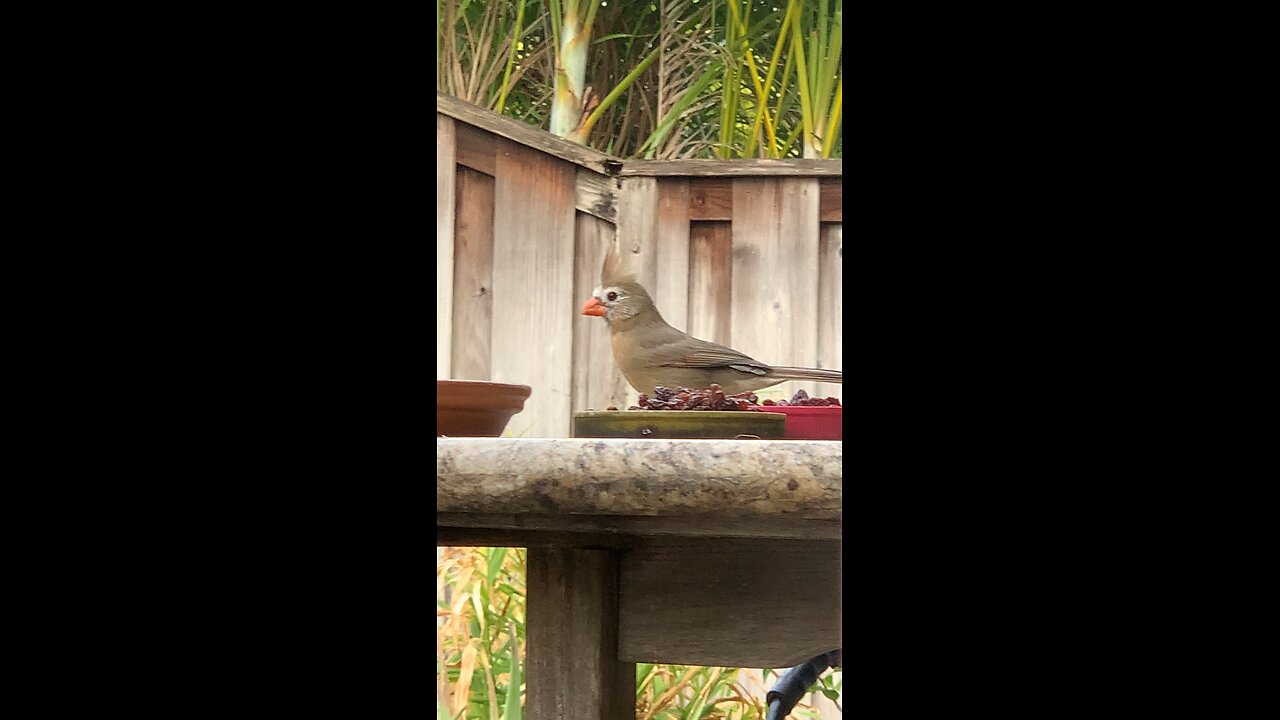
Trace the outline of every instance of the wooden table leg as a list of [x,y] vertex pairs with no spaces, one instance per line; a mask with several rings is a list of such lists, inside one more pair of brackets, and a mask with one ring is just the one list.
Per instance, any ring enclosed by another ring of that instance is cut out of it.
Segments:
[[532,547],[528,549],[527,596],[527,672],[526,717],[532,720],[635,720],[635,664],[618,662],[618,575],[619,555],[617,551]]

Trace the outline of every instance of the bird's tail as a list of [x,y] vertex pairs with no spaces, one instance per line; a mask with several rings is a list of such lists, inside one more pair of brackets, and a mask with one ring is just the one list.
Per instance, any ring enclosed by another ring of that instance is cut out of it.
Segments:
[[811,368],[785,367],[772,367],[770,375],[776,377],[794,380],[810,380],[823,382],[842,383],[842,371]]

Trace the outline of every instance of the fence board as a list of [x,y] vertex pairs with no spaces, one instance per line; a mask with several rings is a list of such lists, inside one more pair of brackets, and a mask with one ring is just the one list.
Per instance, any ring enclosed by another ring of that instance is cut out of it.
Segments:
[[494,320],[491,359],[492,381],[529,385],[533,391],[522,412],[513,417],[504,434],[517,437],[569,437],[571,410],[573,320],[579,308],[574,302],[574,226],[575,166],[506,139],[500,142],[496,156],[493,291]]
[[[823,223],[821,229],[821,244],[819,258],[819,309],[817,338],[818,342],[818,367],[842,370],[842,224]],[[839,397],[843,403],[842,385],[833,383],[816,383],[819,395]]]
[[492,176],[495,172],[497,136],[464,123],[456,127],[457,140],[456,163]]
[[689,214],[691,220],[717,220],[730,221],[732,217],[732,181],[727,178],[691,178],[688,180],[690,201]]
[[658,184],[657,251],[657,271],[653,296],[661,314],[669,325],[686,332],[688,325],[689,247],[689,188],[687,180],[680,178],[663,178]]
[[596,216],[611,223],[616,222],[617,204],[617,191],[616,181],[611,177],[594,172],[585,168],[578,168],[576,179],[576,209]]
[[820,190],[820,221],[825,222],[842,222],[842,178],[823,178],[819,180]]
[[[657,243],[657,218],[658,190],[657,179],[650,177],[626,178],[621,181],[617,225],[618,248],[625,266],[634,272],[639,282],[652,296],[656,283],[658,250]],[[637,402],[639,391],[629,385],[625,407]]]
[[[756,179],[734,179],[733,270],[731,320],[732,347],[768,364],[809,367],[817,365],[817,325],[819,225],[818,221],[819,191],[816,178]],[[815,382],[789,381],[759,392],[761,398],[788,398],[801,387],[811,394],[816,393]]]
[[623,180],[619,195],[619,206],[617,223],[619,248],[625,265],[635,273],[641,285],[652,294],[656,285],[655,280],[657,269],[657,219],[658,187],[656,178],[643,177]]
[[730,345],[731,327],[732,236],[730,222],[693,222],[690,226],[689,328],[688,332],[695,337],[724,345]]
[[437,356],[437,379],[449,379],[451,370],[452,340],[452,316],[454,253],[455,177],[456,167],[455,162],[456,136],[454,119],[437,113],[437,262],[436,295],[437,318],[436,334]]
[[[608,325],[602,318],[582,315],[579,311],[574,317],[572,410],[579,411],[590,409],[603,410],[610,406],[626,409],[629,386],[613,358]],[[579,212],[577,216],[575,275],[575,302],[579,308],[590,296],[595,287],[600,284],[600,275],[605,253],[615,240],[614,226],[588,214]]]
[[457,223],[455,233],[453,308],[453,335],[455,339],[452,355],[452,377],[456,379],[490,380],[490,357],[493,316],[492,293],[493,281],[494,177],[460,165],[457,171]]

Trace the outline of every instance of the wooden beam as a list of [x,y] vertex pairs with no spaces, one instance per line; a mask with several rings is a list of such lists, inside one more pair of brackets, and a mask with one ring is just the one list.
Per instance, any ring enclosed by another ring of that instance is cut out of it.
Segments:
[[620,578],[619,659],[628,662],[655,662],[726,667],[785,668],[841,646],[841,543],[722,539],[714,541],[675,541],[648,544],[623,553]]
[[523,547],[522,540],[539,539],[541,534],[556,534],[563,537],[570,532],[583,535],[573,543],[580,547],[590,546],[601,537],[623,538],[624,542],[610,543],[619,546],[635,545],[639,539],[656,537],[765,538],[796,540],[838,540],[842,537],[841,520],[819,520],[780,516],[776,517],[761,516],[752,518],[726,517],[715,514],[675,517],[622,515],[610,516],[441,512],[437,514],[437,532],[447,531],[457,537],[465,537],[465,530],[503,531],[510,540],[493,546]]
[[526,628],[527,677],[526,716],[533,720],[635,720],[635,664],[618,660],[618,555],[615,551],[547,548],[528,549]]
[[531,148],[607,175],[615,174],[622,167],[622,161],[588,147],[556,136],[543,129],[496,113],[437,91],[437,112],[473,126],[493,133]]
[[713,160],[696,159],[692,160],[628,160],[624,162],[618,174],[622,176],[774,176],[842,176],[842,159],[813,160],[809,159],[753,159]]

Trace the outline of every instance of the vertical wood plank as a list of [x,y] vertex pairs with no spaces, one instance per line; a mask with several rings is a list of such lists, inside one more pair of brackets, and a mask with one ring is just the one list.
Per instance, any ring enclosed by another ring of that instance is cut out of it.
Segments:
[[437,334],[437,379],[449,379],[451,371],[452,339],[453,262],[454,257],[455,165],[456,141],[455,123],[451,117],[437,113],[437,276],[436,280]]
[[[819,295],[818,338],[818,367],[842,370],[842,225],[838,223],[823,223],[821,231],[821,244],[819,258]],[[817,392],[823,397],[830,396],[840,398],[843,405],[842,385],[833,383],[816,383]]]
[[[579,313],[575,314],[574,327],[573,376],[572,408],[575,412],[589,409],[604,410],[611,405],[624,410],[627,406],[627,393],[630,388],[613,358],[608,324],[600,317],[584,316]],[[577,216],[575,280],[575,298],[579,308],[599,284],[605,253],[615,241],[615,229],[613,225],[584,212],[579,212]]]
[[505,139],[499,143],[496,157],[493,274],[493,328],[490,373],[492,381],[529,385],[533,389],[521,412],[513,417],[503,435],[513,437],[568,437],[570,433],[574,315],[582,307],[574,302],[574,228],[575,166]]
[[[733,202],[733,281],[731,319],[732,347],[766,364],[802,367],[817,367],[819,215],[819,189],[816,178],[735,178]],[[816,382],[790,381],[758,392],[761,398],[789,398],[801,387],[811,395],[816,393]]]
[[[658,190],[657,179],[653,177],[628,177],[621,180],[622,186],[619,191],[619,204],[616,227],[618,247],[623,262],[636,276],[638,281],[652,296],[656,285],[658,249],[657,244],[657,218]],[[628,384],[626,407],[638,401],[639,391]],[[664,308],[658,306],[659,313],[665,315]]]
[[489,380],[492,318],[493,231],[494,223],[494,177],[460,165],[457,170],[457,192],[454,269],[453,308],[452,320],[454,341],[450,376],[455,379]]
[[629,177],[622,179],[622,187],[619,193],[619,206],[617,226],[617,236],[623,261],[636,275],[639,282],[652,295],[656,286],[657,262],[657,221],[658,187],[656,177]]
[[528,551],[527,592],[527,674],[526,715],[532,720],[633,720],[635,715],[635,664],[618,661],[618,555],[617,551],[530,547]]
[[687,179],[676,177],[667,177],[659,180],[656,237],[657,249],[655,286],[652,291],[655,302],[667,323],[683,332],[688,330],[689,242],[689,184]]
[[690,228],[689,309],[689,334],[701,339],[731,347],[730,319],[732,270],[732,235],[730,222],[692,222]]

